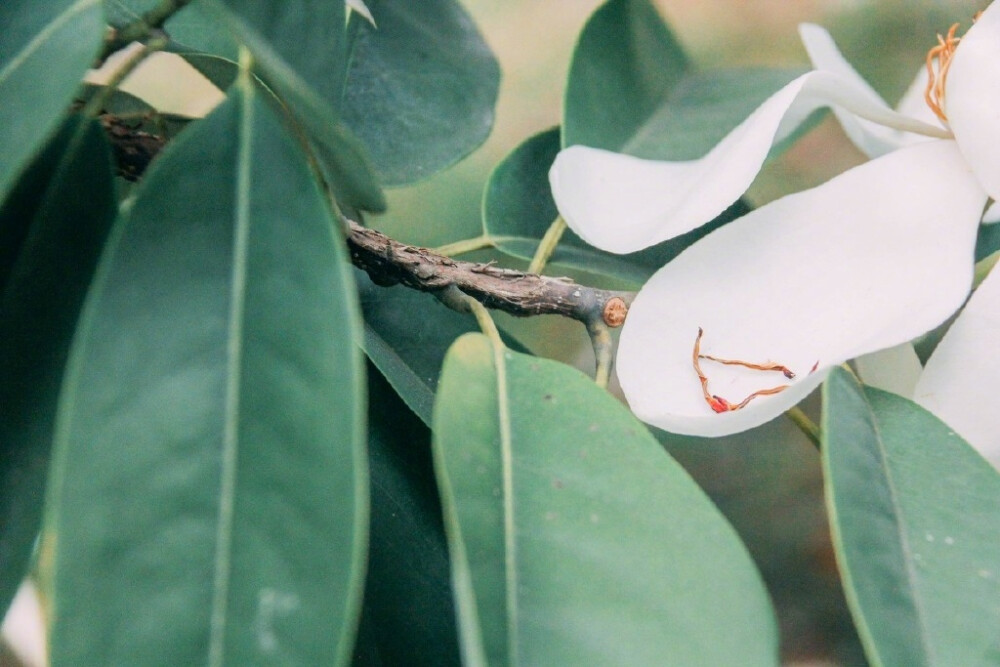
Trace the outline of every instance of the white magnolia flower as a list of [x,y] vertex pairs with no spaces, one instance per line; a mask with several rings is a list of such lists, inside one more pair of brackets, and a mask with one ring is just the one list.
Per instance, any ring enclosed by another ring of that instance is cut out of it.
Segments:
[[[976,231],[989,198],[1000,199],[1000,4],[989,7],[961,40],[947,39],[938,51],[930,98],[938,115],[923,100],[923,84],[917,83],[895,112],[849,67],[824,29],[806,24],[800,31],[815,68],[778,91],[702,159],[685,162],[650,161],[578,145],[561,151],[549,174],[555,201],[569,226],[592,245],[614,252],[632,252],[686,232],[714,218],[746,191],[775,142],[788,135],[814,108],[831,106],[851,140],[873,159],[813,189],[784,197],[706,236],[654,275],[637,295],[622,331],[617,362],[623,392],[637,417],[676,433],[719,436],[754,427],[781,414],[820,384],[831,367],[852,358],[908,341],[938,325],[962,305],[971,287]],[[1000,358],[994,344],[1000,331],[1000,276],[985,281],[959,324],[929,364],[916,394],[972,441],[976,430],[962,421],[999,413],[965,393],[970,371],[982,388],[1000,384]],[[761,370],[695,357],[700,328],[700,354],[757,364],[778,363],[796,375],[789,380],[778,370]],[[783,390],[757,397],[735,410],[748,395],[787,384]],[[697,359],[708,386],[704,392],[694,363]]]

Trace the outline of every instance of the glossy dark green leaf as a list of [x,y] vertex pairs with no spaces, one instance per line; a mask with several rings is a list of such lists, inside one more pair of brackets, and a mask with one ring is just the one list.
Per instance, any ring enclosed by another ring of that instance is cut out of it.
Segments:
[[625,407],[576,370],[555,362],[504,351],[497,353],[485,337],[471,334],[458,340],[446,358],[434,413],[434,456],[445,512],[464,661],[469,664],[514,665],[777,665],[777,639],[773,612],[758,573],[741,542],[707,497]]
[[581,144],[615,150],[626,144],[692,67],[682,49],[649,0],[611,0],[597,9],[589,19],[577,42],[571,64],[565,97],[564,125],[566,145]]
[[681,160],[699,158],[769,96],[805,70],[763,68],[696,72],[649,0],[610,0],[594,13],[585,26],[573,54],[564,105],[562,145],[584,144],[648,158]]
[[[238,58],[238,44],[244,44],[253,55],[254,71],[283,102],[285,112],[311,144],[331,188],[341,206],[376,211],[385,209],[385,200],[363,146],[342,123],[336,112],[343,80],[343,52],[344,12],[343,3],[314,0],[295,2],[226,2],[222,0],[203,0],[182,9],[168,24],[173,40],[172,49],[181,54],[219,86],[232,78],[232,62]],[[182,16],[186,19],[179,26],[175,24]]]
[[[345,10],[343,3],[323,0],[299,0],[276,3],[265,0],[220,1],[248,28],[254,31],[258,38],[269,44],[291,68],[319,94],[333,104],[338,104],[343,83]],[[182,55],[224,91],[236,74],[239,42],[230,27],[210,11],[205,2],[194,2],[174,14],[164,26],[170,38],[168,50]],[[158,4],[158,0],[105,0],[110,23],[121,26],[137,19]]]
[[253,30],[255,40],[259,38],[270,47],[277,56],[328,105],[335,110],[339,104],[346,56],[344,39],[346,21],[345,4],[340,0],[287,0],[277,3],[270,0],[221,0],[233,14],[240,18],[244,26]]
[[[170,40],[166,49],[181,56],[221,90],[227,90],[238,74],[238,43],[232,32],[206,9],[204,2],[195,1],[173,15],[164,26]],[[158,0],[105,0],[106,4],[113,4],[121,7],[127,5],[126,22],[139,16],[139,11],[144,11],[155,5]]]
[[104,34],[104,24],[100,0],[3,0],[0,4],[0,24],[3,34],[0,44],[0,202],[4,199],[20,174],[43,147],[48,136],[56,130],[60,118],[68,108],[81,79],[92,63]]
[[54,463],[40,560],[53,618],[50,650],[56,664],[341,664],[349,659],[360,605],[367,526],[367,467],[364,453],[363,370],[356,344],[360,322],[338,228],[297,141],[247,75],[241,77],[225,103],[174,142],[147,173],[128,216],[117,225],[88,300],[75,342],[60,402]]
[[[182,9],[165,25],[171,37],[170,49],[183,57],[223,90],[235,77],[239,44],[245,44],[253,53],[257,73],[286,105],[286,111],[311,143],[331,188],[342,206],[380,212],[385,208],[385,200],[363,145],[344,125],[337,113],[344,85],[345,55],[344,50],[344,3],[320,0],[274,3],[258,0],[251,2],[216,0],[201,0]],[[132,19],[148,7],[150,0],[113,0],[121,19]]]
[[824,385],[823,456],[827,499],[838,560],[852,612],[870,661],[876,665],[988,665],[1000,661],[1000,474],[943,422],[905,398],[871,388],[862,388],[848,372],[835,368]]
[[405,405],[379,373],[369,373],[369,443],[372,503],[369,560],[364,602],[354,665],[431,665],[444,667],[459,664],[458,640],[450,583],[450,571],[438,493],[434,477],[428,428]]
[[[483,204],[484,232],[500,250],[512,256],[530,260],[546,231],[558,214],[548,183],[548,171],[560,148],[560,135],[558,127],[529,138],[508,155],[493,171],[486,186]],[[711,231],[750,210],[739,200],[716,220],[698,229],[645,250],[625,255],[618,255],[602,251],[586,243],[571,230],[567,229],[549,263],[556,265],[614,277],[638,287],[654,272],[675,257],[684,249]]]
[[112,177],[110,152],[100,125],[71,118],[37,160],[26,170],[0,210],[0,420],[0,608],[5,609],[26,572],[29,559],[40,526],[59,387],[80,308],[117,208]]
[[468,14],[457,0],[366,0],[378,28],[356,13],[351,18],[354,39],[343,102],[343,120],[362,140],[370,152],[382,181],[391,186],[419,181],[451,165],[482,144],[492,128],[500,74],[498,63]]
[[408,407],[428,426],[431,422],[431,413],[440,368],[448,348],[458,336],[477,329],[474,320],[448,309],[431,295],[400,287],[378,287],[364,274],[358,270],[355,274],[360,291],[360,301],[365,322],[364,349],[369,358],[403,399]]
[[[191,52],[209,53],[229,59],[235,66],[238,57],[238,45],[232,38],[231,33],[213,19],[203,9],[205,3],[198,0],[194,0],[172,14],[164,26],[170,41],[166,49],[180,53]],[[155,9],[161,4],[160,0],[104,0],[105,14],[108,23],[119,29],[142,19],[144,14]]]
[[975,258],[977,262],[1000,250],[1000,223],[989,224],[981,225],[978,232],[975,254]]
[[[364,348],[369,358],[385,377],[410,409],[427,425],[431,424],[433,402],[441,367],[447,351],[454,341],[463,334],[480,330],[471,315],[458,313],[446,307],[430,294],[402,287],[379,287],[359,270],[355,274],[359,287],[361,305],[365,323]],[[505,338],[505,342],[515,350],[526,351],[512,340]]]

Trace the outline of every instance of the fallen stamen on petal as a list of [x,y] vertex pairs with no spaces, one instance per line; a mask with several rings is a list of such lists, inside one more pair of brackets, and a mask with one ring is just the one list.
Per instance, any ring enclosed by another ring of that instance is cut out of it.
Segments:
[[[700,326],[694,345],[692,358],[693,366],[701,384],[702,392],[706,402],[715,413],[722,413],[742,409],[757,397],[776,394],[786,389],[791,385],[782,385],[753,392],[740,402],[735,404],[720,396],[711,394],[708,389],[708,379],[702,370],[700,364],[700,359],[706,359],[727,365],[737,365],[756,370],[767,371],[779,371],[789,379],[793,379],[796,374],[787,367],[774,363],[757,364],[740,360],[726,359],[700,353],[700,346],[703,330]],[[818,361],[811,372],[815,371],[818,365]]]
[[756,364],[739,360],[726,359],[710,355],[700,354],[700,358],[706,359],[727,365],[737,365],[746,367],[751,369],[765,371],[780,371],[787,379],[795,379],[795,373],[785,366],[771,362],[763,364]]
[[703,335],[703,329],[699,327],[693,351],[693,365],[701,384],[703,395],[706,401],[713,410],[717,412],[722,412],[728,409],[722,406],[727,405],[724,400],[710,394],[708,390],[708,378],[705,376],[700,367],[700,342]]
[[736,410],[741,409],[744,407],[754,399],[760,396],[777,394],[786,389],[791,385],[782,385],[768,389],[759,390],[750,394],[740,403],[729,407],[730,410]]
[[[960,24],[955,23],[950,28],[946,36],[937,35],[938,45],[930,49],[926,58],[926,66],[928,74],[928,81],[924,97],[927,104],[937,117],[944,123],[948,122],[945,110],[945,85],[948,72],[956,49],[961,39],[954,35]],[[937,63],[937,71],[934,66],[936,59]]]

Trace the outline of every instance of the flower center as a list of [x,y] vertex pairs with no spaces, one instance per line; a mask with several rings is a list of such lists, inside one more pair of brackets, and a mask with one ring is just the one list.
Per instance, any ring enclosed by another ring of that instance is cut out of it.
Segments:
[[[760,364],[739,360],[722,358],[700,353],[700,346],[703,330],[700,326],[694,345],[692,357],[694,369],[700,380],[703,395],[708,405],[717,413],[729,412],[744,408],[754,399],[760,396],[777,394],[791,386],[787,384],[755,391],[738,403],[733,403],[722,397],[710,393],[708,389],[708,379],[701,369],[700,360],[705,359],[728,365],[736,365],[760,371],[779,371],[788,379],[794,379],[795,373],[786,366],[771,362]],[[818,366],[817,362],[810,373],[816,370]]]
[[[943,123],[947,124],[948,120],[945,110],[945,91],[947,75],[954,55],[961,39],[955,35],[960,24],[955,23],[950,28],[945,36],[937,35],[938,44],[929,50],[926,59],[926,68],[929,75],[924,97],[928,106]],[[977,20],[982,12],[978,12],[973,18],[973,23]]]

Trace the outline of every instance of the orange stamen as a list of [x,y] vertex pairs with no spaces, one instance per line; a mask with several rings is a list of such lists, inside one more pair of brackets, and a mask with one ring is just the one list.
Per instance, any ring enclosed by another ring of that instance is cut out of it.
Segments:
[[[947,123],[947,116],[945,112],[945,88],[947,76],[955,52],[961,38],[954,36],[960,24],[956,23],[952,25],[945,36],[937,35],[938,44],[929,50],[926,59],[926,66],[928,74],[928,81],[924,97],[925,101],[929,107],[942,122]],[[938,66],[935,70],[935,60]]]

